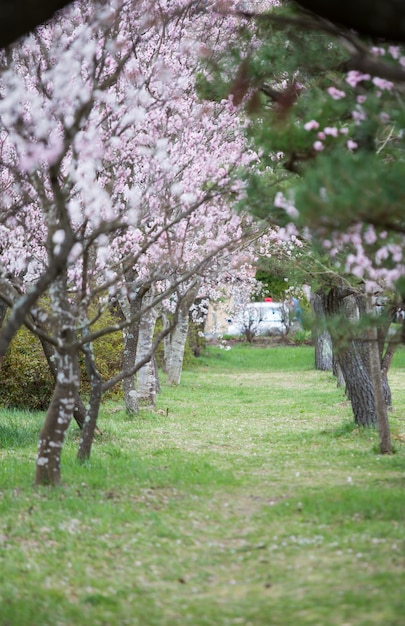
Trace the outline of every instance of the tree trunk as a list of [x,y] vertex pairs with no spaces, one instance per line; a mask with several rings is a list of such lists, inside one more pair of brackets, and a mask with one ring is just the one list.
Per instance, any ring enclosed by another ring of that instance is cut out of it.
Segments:
[[200,297],[194,299],[194,305],[197,307],[198,313],[197,319],[193,318],[190,311],[189,315],[190,319],[191,327],[188,334],[188,340],[191,351],[196,358],[200,357],[205,347],[206,343],[204,335],[204,330],[207,318],[208,308],[207,300]]
[[78,385],[78,374],[73,374],[74,370],[79,371],[74,362],[76,360],[75,356],[68,353],[58,352],[57,359],[59,363],[58,370],[58,378],[45,421],[40,433],[36,464],[35,485],[50,485],[54,486],[60,484],[60,467],[61,453],[66,432],[72,417],[75,404],[75,397]]
[[356,424],[363,427],[372,426],[376,426],[377,422],[373,385],[368,372],[358,351],[353,342],[349,342],[347,348],[338,352],[338,361],[343,373],[346,387],[346,392],[351,402],[354,416],[354,420]]
[[[157,387],[158,387],[157,378],[157,369],[155,366],[155,360],[152,358],[137,371],[137,391],[138,403],[154,407],[156,403]],[[137,364],[143,360],[152,347],[154,334],[158,312],[157,308],[153,307],[144,312],[140,320],[138,342],[136,357]],[[142,304],[147,307],[153,297],[153,292],[144,297]]]
[[334,353],[333,355],[332,362],[332,367],[333,375],[335,376],[337,385],[338,388],[345,387],[345,381],[342,370],[337,357]]
[[167,351],[165,354],[165,366],[167,373],[167,384],[176,385],[180,384],[184,356],[189,324],[189,315],[190,309],[194,302],[200,287],[200,280],[196,280],[189,288],[179,304],[177,322],[170,334],[170,341],[166,345]]
[[328,314],[335,316],[335,322],[333,326],[332,340],[337,360],[344,377],[347,394],[352,406],[355,423],[360,426],[376,426],[377,420],[373,382],[370,377],[369,366],[369,360],[364,360],[365,354],[370,355],[366,349],[364,340],[354,339],[355,323],[360,315],[354,292],[336,287],[329,291],[326,301]]
[[[124,318],[129,322],[129,326],[124,330],[123,336],[124,342],[122,364],[123,371],[129,371],[133,369],[136,359],[139,329],[139,318],[144,290],[135,285],[136,274],[132,271],[127,271],[125,275],[129,289],[130,297],[124,296],[120,296],[119,303]],[[134,374],[124,378],[122,382],[123,394],[127,415],[137,415],[139,412]]]
[[315,350],[315,369],[323,371],[328,371],[332,370],[333,364],[333,355],[332,340],[329,332],[326,326],[326,319],[323,299],[321,295],[317,293],[311,293],[311,306],[314,317],[313,331],[312,332]]
[[4,301],[0,299],[0,329],[2,326],[8,310],[8,306]]
[[51,305],[58,323],[58,335],[60,347],[55,352],[55,360],[57,371],[56,385],[54,391],[39,438],[36,465],[35,485],[58,485],[60,481],[60,467],[61,453],[66,433],[72,418],[79,386],[79,369],[76,347],[65,347],[73,344],[76,337],[75,330],[71,324],[70,316],[68,315],[69,305],[66,295],[66,276],[62,276],[55,281],[50,290]]
[[102,378],[97,368],[94,358],[94,354],[92,344],[84,346],[86,369],[90,382],[90,397],[78,450],[78,460],[82,462],[90,458],[91,450],[97,423],[102,395]]
[[[377,416],[377,421],[379,436],[379,449],[381,454],[392,454],[392,447],[390,433],[390,429],[388,420],[386,399],[384,395],[381,362],[377,326],[371,325],[369,331],[369,354],[370,376],[373,384],[375,404]],[[368,309],[371,314],[373,310],[372,302],[369,299]]]
[[381,364],[381,369],[382,383],[385,402],[388,409],[392,411],[392,398],[391,391],[388,380],[388,372],[397,347],[398,347],[399,343],[397,338],[391,339],[389,336],[389,332],[397,309],[396,304],[391,304],[385,314],[386,315],[381,315],[380,322],[377,326],[377,330],[378,346]]
[[[138,336],[137,321],[128,327],[124,332],[124,347],[123,352],[122,367],[124,371],[132,369],[134,365],[136,357],[136,352],[138,340]],[[135,415],[139,413],[139,408],[137,398],[134,375],[123,378],[122,386],[126,411],[127,415]]]
[[386,350],[384,355],[383,355],[381,367],[382,382],[384,394],[385,402],[388,409],[392,411],[392,396],[390,387],[388,381],[388,372],[396,349],[398,345],[398,342],[389,342]]
[[[385,403],[385,408],[392,408],[392,397],[388,379],[388,370],[394,354],[394,346],[389,344],[384,356],[384,351],[392,319],[392,315],[389,310],[384,311],[376,316],[376,312],[375,303],[371,303],[371,297],[367,298],[362,294],[358,294],[356,298],[360,311],[360,316],[364,313],[368,315],[371,319],[366,334],[366,341],[360,341],[359,346],[362,355],[363,361],[368,369],[371,380],[372,379],[377,401],[377,397],[381,393]],[[373,375],[372,369],[375,360],[380,372],[378,376]],[[376,405],[376,411],[378,417],[378,409]],[[378,384],[378,389],[374,386]]]
[[[355,422],[360,426],[378,426],[380,437],[380,450],[385,453],[390,453],[391,446],[387,413],[387,406],[391,406],[391,394],[387,374],[394,350],[388,346],[384,359],[382,355],[390,323],[388,317],[382,317],[380,321],[375,320],[375,306],[361,293],[335,288],[329,292],[327,300],[329,313],[342,315],[339,323],[335,327],[333,339],[337,360],[342,370],[346,386],[346,391],[352,405]],[[362,318],[366,312],[371,318],[367,328],[362,329]]]
[[[41,337],[39,337],[40,342],[51,373],[56,382],[57,376],[57,370],[55,362],[55,351],[53,345],[46,341]],[[79,390],[77,390],[75,401],[75,404],[73,416],[76,422],[80,429],[84,428],[83,427],[86,414],[86,410],[82,400],[79,394]],[[38,327],[39,322],[35,319],[35,323]]]

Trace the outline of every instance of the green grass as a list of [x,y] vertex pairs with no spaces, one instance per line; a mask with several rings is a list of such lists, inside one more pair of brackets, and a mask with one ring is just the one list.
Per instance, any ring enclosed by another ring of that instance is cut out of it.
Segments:
[[350,407],[330,374],[312,370],[313,354],[311,347],[264,348],[238,343],[229,351],[212,347],[196,366],[184,373],[180,388],[163,387],[158,408],[131,419],[114,403],[104,405],[92,458],[84,467],[75,462],[78,434],[73,425],[63,455],[63,486],[57,489],[33,488],[35,449],[43,415],[3,411],[0,416],[0,626],[119,626],[123,625],[158,626],[224,626],[238,624],[245,626],[344,626],[401,626],[405,616],[405,454],[404,387],[405,359],[399,353],[390,377],[395,409],[390,417],[396,454],[386,458],[375,453],[377,438],[372,430],[359,431],[352,423]]

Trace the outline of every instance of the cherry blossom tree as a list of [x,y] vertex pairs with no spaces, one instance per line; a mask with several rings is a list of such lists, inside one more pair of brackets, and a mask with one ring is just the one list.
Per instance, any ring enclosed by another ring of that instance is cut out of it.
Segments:
[[[78,399],[79,380],[78,355],[82,350],[92,385],[79,451],[80,460],[89,456],[102,393],[124,379],[130,381],[125,395],[134,398],[131,380],[135,372],[149,362],[156,347],[184,313],[183,303],[195,282],[215,273],[215,265],[246,241],[242,217],[229,214],[229,203],[237,203],[245,192],[239,174],[256,160],[256,155],[248,149],[244,134],[244,123],[230,97],[218,103],[200,101],[194,89],[194,77],[202,51],[207,56],[224,44],[218,37],[222,28],[232,33],[239,20],[203,9],[198,2],[155,3],[118,0],[107,5],[76,4],[3,55],[0,87],[3,97],[0,106],[2,208],[0,230],[2,253],[2,286],[0,297],[11,309],[1,334],[0,351],[3,355],[16,331],[23,322],[54,348],[56,386],[40,436],[36,469],[36,483],[58,484],[60,480],[60,457],[64,438]],[[93,343],[105,333],[126,332],[123,370],[113,380],[103,381],[94,360]],[[172,301],[172,322],[144,351],[138,350],[139,323],[166,301]],[[117,323],[95,331],[93,327],[113,301],[120,304],[124,315]]]

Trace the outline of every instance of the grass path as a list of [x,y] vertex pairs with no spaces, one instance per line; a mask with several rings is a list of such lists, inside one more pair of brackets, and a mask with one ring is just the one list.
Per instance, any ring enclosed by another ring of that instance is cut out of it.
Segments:
[[212,348],[195,368],[184,373],[180,389],[163,388],[158,408],[129,421],[116,405],[106,404],[99,424],[103,434],[96,441],[91,462],[85,467],[76,464],[77,433],[72,429],[64,452],[62,489],[32,489],[36,440],[43,416],[2,411],[0,419],[0,626],[136,626],[222,626],[236,624],[247,626],[380,626],[402,626],[405,622],[405,401],[403,356],[399,356],[391,376],[394,404],[391,422],[397,454],[387,458],[376,454],[376,433],[353,428],[350,408],[329,374],[313,371],[311,348],[253,348],[239,345],[229,351]]

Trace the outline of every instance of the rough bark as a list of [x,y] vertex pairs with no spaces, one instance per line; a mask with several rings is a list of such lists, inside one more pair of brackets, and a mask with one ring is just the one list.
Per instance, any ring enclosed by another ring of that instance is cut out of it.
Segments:
[[333,355],[332,340],[329,332],[326,326],[326,319],[323,298],[320,294],[312,292],[311,297],[311,306],[314,318],[313,333],[313,337],[315,352],[315,369],[323,371],[328,371],[332,370],[333,364]]
[[[390,315],[375,318],[375,307],[362,293],[356,292],[349,293],[335,287],[328,296],[328,304],[331,312],[343,314],[345,318],[353,324],[352,331],[348,325],[346,335],[351,333],[351,337],[338,337],[336,332],[334,339],[337,360],[342,370],[346,387],[346,392],[351,402],[355,421],[359,426],[377,426],[380,434],[380,451],[387,454],[392,451],[387,413],[387,407],[391,407],[391,393],[387,375],[389,366],[393,355],[393,348],[389,346],[384,357],[383,353],[390,324]],[[366,312],[372,320],[368,327],[364,329],[360,336],[356,335],[355,324]]]
[[382,359],[381,370],[382,380],[385,402],[388,409],[392,409],[392,396],[390,387],[388,381],[388,374],[389,368],[392,362],[393,357],[395,353],[398,344],[396,341],[395,343],[391,342],[388,345],[384,355]]
[[[369,353],[365,352],[364,343],[347,335],[352,333],[351,326],[359,315],[355,294],[347,290],[336,287],[329,291],[326,302],[328,313],[335,316],[341,316],[342,323],[337,326],[332,334],[332,339],[335,353],[345,381],[346,392],[351,403],[355,422],[360,426],[377,426],[377,417],[374,389],[369,370],[369,360],[365,361],[364,356]],[[344,325],[344,319],[348,320],[352,323]]]
[[156,392],[158,395],[161,391],[161,388],[159,376],[158,365],[155,353],[152,358],[152,365],[154,370],[155,376],[155,386]]
[[40,434],[37,454],[35,484],[40,485],[50,485],[54,486],[60,484],[60,467],[61,453],[66,432],[72,417],[75,404],[75,396],[78,385],[77,369],[75,362],[75,355],[60,351],[57,355],[58,363],[58,378],[45,421]]
[[345,380],[346,392],[351,402],[354,418],[356,424],[363,427],[370,426],[374,427],[377,423],[377,416],[375,404],[373,385],[368,371],[357,349],[353,342],[349,342],[349,345],[344,350],[339,350],[338,359]]
[[163,311],[162,316],[163,328],[166,332],[167,333],[164,338],[163,343],[164,354],[163,365],[163,370],[166,374],[167,373],[166,366],[166,355],[168,355],[170,350],[170,329],[171,323],[169,318]]
[[178,315],[177,322],[170,334],[170,340],[166,345],[165,362],[165,366],[167,374],[167,384],[176,385],[180,384],[184,355],[185,347],[187,338],[189,323],[189,315],[190,309],[194,302],[200,287],[200,281],[196,280],[191,286],[183,297],[178,310]]
[[171,385],[176,385],[180,384],[183,361],[189,323],[188,314],[183,314],[179,311],[179,319],[177,324],[171,335],[170,348],[165,357],[165,366],[167,373],[167,382]]
[[[374,320],[371,326],[368,341],[362,342],[364,347],[364,354],[363,358],[369,369],[370,376],[375,383],[380,386],[386,409],[392,407],[392,396],[388,378],[388,370],[394,353],[391,349],[395,349],[393,344],[389,345],[385,351],[389,330],[393,316],[388,308],[376,317],[375,306],[370,300],[362,296],[360,302],[363,312],[367,314]],[[372,370],[374,366],[374,360],[378,365],[379,371],[379,375],[374,377]],[[380,394],[379,389],[376,394]]]
[[397,347],[399,344],[398,337],[393,340],[389,337],[389,331],[397,308],[393,306],[387,311],[387,315],[383,316],[377,327],[377,334],[379,354],[380,354],[382,383],[385,403],[388,409],[392,410],[392,395],[388,380],[388,372]]
[[8,305],[4,302],[1,299],[0,301],[0,328],[1,328],[5,319],[8,308]]

